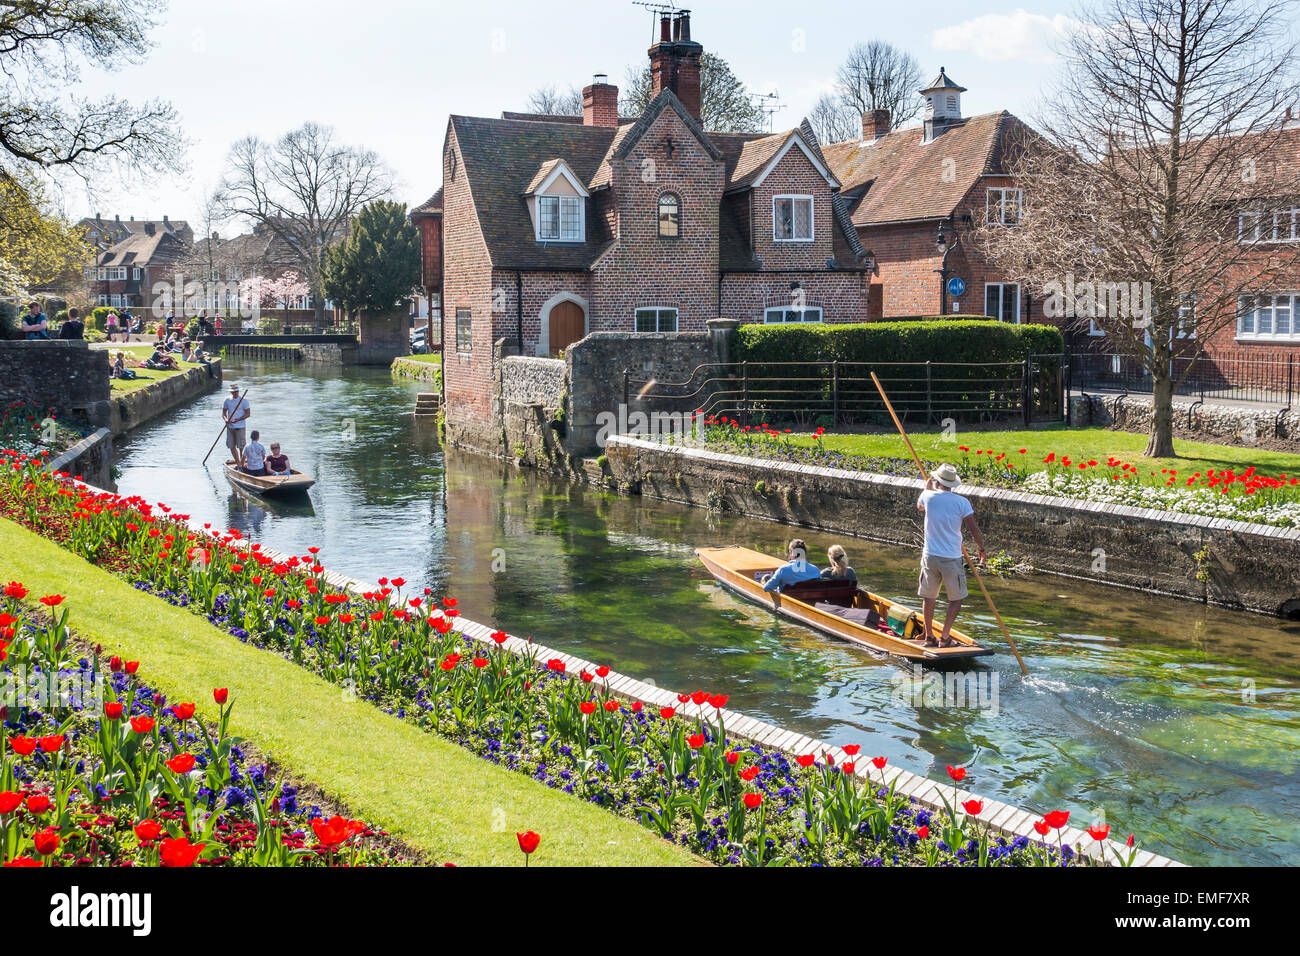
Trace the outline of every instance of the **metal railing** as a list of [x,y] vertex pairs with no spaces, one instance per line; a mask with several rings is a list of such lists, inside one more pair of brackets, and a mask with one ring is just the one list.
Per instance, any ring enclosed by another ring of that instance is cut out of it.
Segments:
[[[1175,394],[1199,397],[1202,401],[1210,399],[1256,402],[1273,405],[1292,406],[1300,388],[1300,353],[1271,353],[1241,357],[1213,357],[1201,353],[1174,359],[1172,367],[1173,379],[1180,382]],[[1079,353],[1070,355],[1072,386],[1078,389],[1151,394],[1153,380],[1141,359],[1135,356],[1115,353]]]
[[634,378],[628,370],[623,373],[623,400],[626,407],[680,414],[699,410],[708,416],[726,416],[753,423],[812,425],[824,420],[829,425],[888,422],[888,414],[870,375],[875,372],[900,415],[916,423],[939,424],[945,420],[1020,420],[1026,423],[1065,418],[1069,371],[1064,354],[1028,356],[1020,362],[979,363],[768,362],[711,363],[697,366],[685,381]]

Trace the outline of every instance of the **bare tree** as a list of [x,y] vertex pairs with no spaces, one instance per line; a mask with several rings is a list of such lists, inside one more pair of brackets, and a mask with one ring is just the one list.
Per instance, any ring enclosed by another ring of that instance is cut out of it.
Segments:
[[851,107],[862,117],[877,109],[890,110],[892,126],[901,126],[918,115],[921,107],[919,92],[922,81],[918,63],[912,55],[882,40],[871,40],[852,47],[836,74],[836,87],[842,102]]
[[854,109],[835,96],[825,93],[818,100],[807,117],[822,144],[836,143],[861,137],[862,132],[861,115]]
[[308,123],[270,144],[251,136],[233,145],[219,194],[223,217],[241,217],[268,229],[290,259],[299,267],[311,290],[317,323],[324,319],[323,276],[326,248],[346,235],[350,223],[361,207],[392,192],[393,174],[374,151],[337,143],[332,127]]
[[179,168],[185,143],[178,134],[176,114],[170,104],[156,99],[135,103],[112,97],[89,102],[67,94],[77,84],[82,65],[110,70],[125,63],[142,61],[150,45],[147,35],[163,5],[157,0],[3,0],[0,4],[0,170],[68,170],[87,180],[112,160],[116,170],[146,173]]
[[1294,13],[1293,0],[1113,0],[1092,12],[1068,42],[1066,76],[1049,103],[1043,140],[1031,143],[1009,164],[1027,199],[1017,226],[987,225],[978,232],[990,252],[1014,275],[1044,294],[1044,310],[1086,328],[1095,324],[1110,344],[1138,358],[1152,380],[1154,412],[1145,454],[1163,457],[1174,455],[1172,397],[1198,356],[1201,343],[1237,321],[1240,303],[1266,290],[1300,262],[1300,244],[1272,240],[1294,236],[1291,211],[1300,195],[1300,129],[1286,128],[1284,108],[1296,102],[1295,47],[1287,36]]
[[529,96],[527,103],[528,112],[551,116],[583,116],[583,94],[572,86],[565,92],[559,92],[554,83],[534,90]]

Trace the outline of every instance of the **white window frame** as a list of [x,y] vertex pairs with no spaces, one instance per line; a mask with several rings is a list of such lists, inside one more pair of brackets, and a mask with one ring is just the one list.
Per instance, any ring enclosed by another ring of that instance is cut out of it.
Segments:
[[[457,307],[455,311],[454,323],[455,344],[457,353],[465,355],[472,353],[473,316],[470,308]],[[462,312],[468,313],[464,318],[468,321],[463,343],[461,332]]]
[[[642,306],[634,309],[633,322],[633,331],[645,334],[654,334],[649,332],[644,332],[638,328],[638,318],[641,312],[656,312],[654,333],[675,332],[679,331],[679,311],[676,307],[656,306]],[[673,320],[673,328],[669,330],[660,329],[660,313],[671,312]]]
[[[801,309],[791,306],[777,306],[764,308],[763,321],[766,324],[803,323],[820,323],[824,321],[823,309],[819,306],[807,306]],[[792,313],[799,313],[805,317],[797,319],[788,319],[783,316]],[[815,318],[807,318],[808,313],[817,313]],[[780,314],[778,318],[771,318],[774,313]]]
[[[998,321],[1004,321],[1001,315],[1007,287],[1016,289],[1015,317],[1014,324],[1023,324],[1020,307],[1022,303],[1020,283],[985,282],[985,288],[984,303],[985,315]],[[995,316],[988,316],[987,308],[989,289],[996,286],[1000,289],[998,308],[999,314]]]
[[[991,186],[986,190],[986,224],[1013,226],[1019,225],[1023,217],[1023,189],[1016,187],[1007,187]],[[1006,220],[1006,202],[1008,195],[1014,195],[1017,209],[1017,218],[1013,223]],[[993,214],[995,206],[992,200],[994,192],[1000,196],[996,205],[997,213],[996,219]]]
[[[585,199],[580,196],[554,195],[539,194],[536,198],[537,214],[536,239],[542,242],[573,243],[585,242]],[[573,236],[566,236],[564,228],[565,223],[564,216],[566,203],[577,208],[577,233]],[[545,235],[544,230],[545,216],[543,210],[543,205],[550,202],[556,202],[555,235]]]
[[[815,241],[815,204],[814,197],[810,194],[779,194],[773,196],[772,205],[773,241],[779,243],[802,243]],[[792,238],[782,238],[777,233],[778,221],[777,206],[782,201],[790,201],[792,205],[791,225],[792,233]],[[807,201],[809,210],[808,223],[808,234],[805,238],[794,234],[796,220],[794,202]]]
[[[1238,298],[1236,341],[1293,343],[1300,342],[1300,324],[1297,320],[1297,311],[1300,307],[1300,292],[1261,293]],[[1284,310],[1289,314],[1289,331],[1281,334],[1277,330],[1277,317],[1279,300],[1285,302]],[[1263,309],[1261,302],[1268,299],[1269,331],[1260,332],[1260,320]],[[1245,329],[1247,315],[1249,319],[1249,332]],[[1249,301],[1249,308],[1244,306]]]

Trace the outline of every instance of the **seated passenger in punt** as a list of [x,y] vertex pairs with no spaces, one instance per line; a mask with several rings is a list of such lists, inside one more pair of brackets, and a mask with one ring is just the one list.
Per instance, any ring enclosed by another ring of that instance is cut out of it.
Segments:
[[829,581],[850,581],[856,584],[858,580],[854,569],[848,565],[847,556],[844,548],[838,544],[834,544],[829,548],[827,553],[830,564],[827,568],[822,570],[820,574],[821,579]]
[[281,445],[277,442],[271,442],[270,447],[270,453],[266,459],[266,465],[270,474],[274,476],[285,476],[291,473],[288,457],[281,452]]
[[821,575],[820,569],[807,560],[807,545],[802,539],[793,539],[788,546],[787,562],[774,572],[760,579],[765,592],[779,592],[786,587],[804,581],[818,580]]

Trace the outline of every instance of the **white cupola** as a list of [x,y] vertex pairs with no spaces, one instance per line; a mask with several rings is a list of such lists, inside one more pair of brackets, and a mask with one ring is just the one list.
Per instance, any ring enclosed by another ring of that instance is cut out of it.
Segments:
[[948,77],[942,66],[938,75],[927,87],[919,91],[925,100],[923,142],[930,142],[947,127],[962,120],[960,95],[967,89],[957,84]]

